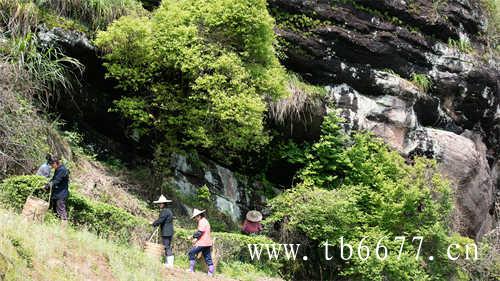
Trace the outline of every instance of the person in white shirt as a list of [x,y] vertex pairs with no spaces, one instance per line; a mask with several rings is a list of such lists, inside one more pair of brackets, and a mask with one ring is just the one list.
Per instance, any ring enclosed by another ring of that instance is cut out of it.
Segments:
[[52,156],[49,154],[47,154],[46,157],[46,162],[40,166],[36,174],[37,175],[42,176],[46,178],[50,179],[51,175],[51,169],[52,169],[49,163],[51,162]]

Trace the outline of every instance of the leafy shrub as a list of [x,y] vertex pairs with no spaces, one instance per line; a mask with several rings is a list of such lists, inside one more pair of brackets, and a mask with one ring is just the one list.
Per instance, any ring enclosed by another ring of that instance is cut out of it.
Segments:
[[48,192],[44,192],[43,188],[48,182],[46,178],[39,176],[15,176],[17,177],[6,178],[0,185],[0,202],[7,206],[12,208],[18,211],[22,210],[23,207],[28,196],[34,192],[36,192],[35,196],[36,195],[43,199],[48,200]]
[[[75,224],[86,228],[102,237],[108,238],[120,242],[127,242],[136,239],[139,232],[147,223],[145,220],[134,216],[123,210],[105,203],[93,201],[75,192],[71,192],[67,202],[69,217],[70,221]],[[41,197],[48,200],[48,193],[40,189],[48,182],[45,178],[38,176],[16,176],[4,180],[0,187],[0,199],[3,204],[16,210],[21,210],[28,196],[34,191]]]
[[[336,116],[331,114],[324,120],[321,139],[305,152],[305,166],[299,173],[300,184],[271,200],[272,215],[267,219],[268,223],[281,225],[279,235],[285,237],[286,242],[299,241],[308,245],[308,256],[314,259],[303,263],[298,261],[291,265],[296,270],[292,273],[305,278],[318,277],[318,270],[329,279],[346,277],[357,280],[449,280],[450,276],[456,276],[460,270],[451,262],[446,259],[446,247],[456,239],[449,236],[448,222],[452,208],[452,193],[449,183],[440,176],[434,161],[416,158],[414,165],[407,165],[399,154],[390,150],[382,141],[364,133],[360,133],[350,136],[344,134]],[[378,241],[384,237],[388,237],[383,242],[393,256],[381,262],[372,255],[366,262],[355,257],[349,261],[343,261],[338,258],[335,263],[324,260],[322,244],[326,241],[337,246],[331,248],[331,253],[338,252],[338,242],[342,236],[350,245],[358,245],[365,236],[364,243],[374,250]],[[407,237],[423,236],[424,240],[419,260],[415,259],[416,245],[406,243],[400,260],[394,258],[401,243],[394,242],[394,237],[403,235]],[[424,266],[422,258],[440,253],[439,258]]]
[[197,189],[197,199],[201,202],[210,202],[211,200],[211,194],[209,188],[205,185],[203,185],[203,186]]
[[273,46],[274,39],[273,22],[266,9],[266,2],[262,0],[242,1],[227,0],[205,1],[196,0],[182,1],[166,1],[152,14],[152,19],[125,17],[113,23],[106,32],[99,32],[95,43],[108,53],[104,56],[109,76],[117,80],[119,87],[130,92],[129,96],[117,101],[115,110],[121,111],[127,119],[131,120],[134,134],[139,137],[150,134],[161,136],[158,140],[173,147],[196,148],[208,151],[215,157],[226,162],[239,157],[241,152],[257,150],[270,139],[264,129],[263,119],[266,108],[264,98],[284,96],[284,71],[277,60]]
[[147,222],[144,220],[134,216],[123,210],[108,204],[99,202],[93,201],[73,191],[68,199],[69,218],[73,223],[84,227],[97,234],[98,236],[121,242],[127,242],[140,237],[134,237],[140,229],[146,226]]

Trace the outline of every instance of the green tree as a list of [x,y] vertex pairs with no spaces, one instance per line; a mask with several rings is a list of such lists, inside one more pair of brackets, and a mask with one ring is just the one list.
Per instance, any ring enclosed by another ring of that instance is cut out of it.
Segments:
[[128,92],[128,96],[116,101],[116,109],[131,121],[136,137],[152,134],[160,136],[158,140],[173,147],[195,148],[209,152],[216,158],[227,162],[240,156],[242,152],[257,151],[270,140],[264,127],[265,99],[284,96],[285,73],[276,56],[274,45],[273,21],[266,9],[266,0],[215,0],[211,1],[199,0],[178,1],[170,0],[163,2],[150,18],[125,17],[112,24],[107,31],[99,33],[96,40],[97,45],[107,52],[105,57],[109,77],[116,79],[120,88]]
[[[314,259],[306,262],[294,262],[295,274],[303,274],[305,278],[323,278],[330,279],[346,277],[352,280],[447,280],[460,269],[446,258],[446,248],[452,240],[448,223],[452,207],[452,193],[449,183],[439,174],[435,161],[417,158],[413,165],[408,165],[398,153],[390,150],[382,141],[366,133],[357,133],[351,136],[345,134],[341,127],[339,118],[332,114],[324,120],[321,139],[305,152],[305,166],[299,173],[300,183],[270,201],[272,214],[266,222],[280,225],[287,243],[300,242],[308,245],[307,255]],[[342,261],[338,255],[339,250],[338,245],[340,238],[353,246],[355,253],[350,261]],[[377,259],[374,252],[379,241],[388,249],[388,258],[383,261]],[[322,244],[327,241],[334,245],[329,253],[336,253],[334,261],[325,261]],[[369,247],[372,253],[366,261],[357,257],[357,248],[361,243]],[[415,259],[419,243],[411,243],[412,237],[424,236],[419,259]],[[394,239],[398,236],[406,236],[407,240],[398,260],[401,242]],[[432,263],[425,263],[431,254],[437,257]]]

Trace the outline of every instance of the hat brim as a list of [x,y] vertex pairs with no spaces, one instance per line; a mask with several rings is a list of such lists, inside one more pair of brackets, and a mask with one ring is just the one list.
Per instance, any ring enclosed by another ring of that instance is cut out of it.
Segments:
[[191,219],[193,219],[197,216],[206,212],[206,210],[202,210],[202,211],[195,213],[192,215]]
[[168,200],[164,201],[153,201],[154,204],[169,203],[174,202],[171,200]]
[[251,222],[261,222],[263,218],[262,214],[259,212],[256,213],[248,212],[246,216],[246,219]]

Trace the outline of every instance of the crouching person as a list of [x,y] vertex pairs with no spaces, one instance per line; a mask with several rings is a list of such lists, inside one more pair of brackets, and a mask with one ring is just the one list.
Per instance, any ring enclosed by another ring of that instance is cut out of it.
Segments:
[[159,199],[152,203],[158,204],[161,210],[159,218],[152,224],[155,228],[156,227],[160,226],[161,232],[162,241],[165,247],[165,256],[166,254],[165,264],[167,268],[172,268],[174,265],[174,257],[172,251],[172,240],[174,232],[173,225],[173,214],[170,208],[167,207],[167,203],[171,203],[173,201],[168,199],[162,194]]
[[193,212],[192,218],[196,220],[198,224],[197,230],[193,236],[193,241],[194,247],[188,252],[190,264],[189,272],[194,272],[194,269],[196,261],[196,257],[200,251],[203,255],[208,267],[208,275],[211,276],[213,275],[215,269],[213,264],[211,254],[211,250],[213,243],[211,236],[211,230],[210,225],[208,221],[205,217],[205,210],[199,210],[195,208]]
[[54,170],[54,174],[52,178],[47,185],[45,189],[51,189],[51,193],[50,204],[51,208],[56,215],[61,219],[63,225],[67,225],[67,218],[68,220],[67,212],[66,203],[69,196],[69,177],[70,173],[68,169],[62,164],[60,159],[56,155],[49,160],[49,163]]

